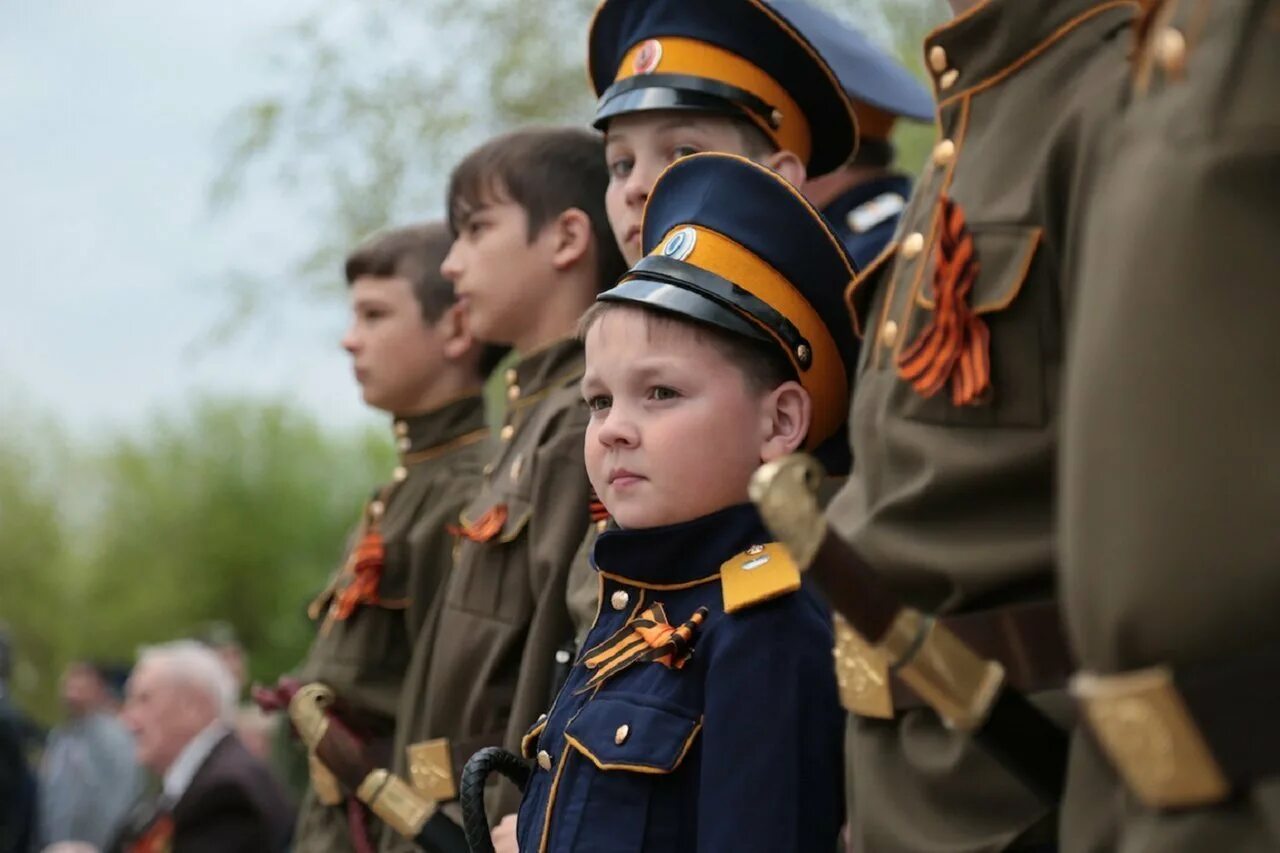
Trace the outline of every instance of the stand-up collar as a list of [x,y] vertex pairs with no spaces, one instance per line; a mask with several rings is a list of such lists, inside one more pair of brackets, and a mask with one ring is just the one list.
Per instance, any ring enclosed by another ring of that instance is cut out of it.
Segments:
[[654,528],[605,530],[597,539],[592,559],[598,570],[641,586],[664,586],[688,584],[718,579],[721,564],[751,546],[772,541],[754,505],[740,504],[688,522]]
[[924,41],[925,62],[940,103],[992,80],[998,75],[1016,70],[1015,66],[1030,59],[1057,37],[1065,34],[1083,20],[1112,8],[1137,5],[1135,0],[987,0],[931,32]]
[[546,392],[580,380],[585,367],[583,345],[575,337],[558,340],[530,353],[523,355],[517,363],[506,371],[504,378],[507,388],[508,407],[520,407],[538,399]]
[[392,426],[397,438],[397,449],[402,453],[419,453],[440,447],[484,428],[484,401],[481,395],[470,395],[454,400],[423,414],[396,419]]

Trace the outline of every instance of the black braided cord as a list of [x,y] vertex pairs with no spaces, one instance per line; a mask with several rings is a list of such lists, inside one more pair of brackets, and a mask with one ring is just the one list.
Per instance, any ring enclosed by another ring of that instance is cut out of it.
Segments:
[[497,747],[486,747],[473,755],[467,762],[461,775],[459,798],[463,814],[464,831],[471,853],[494,853],[488,818],[485,809],[484,795],[488,776],[495,771],[499,772],[523,792],[530,774],[530,767],[523,759],[504,749]]

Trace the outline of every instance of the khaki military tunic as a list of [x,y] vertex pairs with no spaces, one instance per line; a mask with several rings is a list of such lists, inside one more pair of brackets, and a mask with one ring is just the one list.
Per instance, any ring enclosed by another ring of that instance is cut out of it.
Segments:
[[[379,490],[376,499],[384,504],[378,527],[384,542],[384,562],[375,603],[359,604],[346,619],[335,619],[336,602],[355,578],[345,565],[311,609],[320,629],[296,677],[305,682],[320,681],[332,687],[344,706],[344,716],[377,747],[379,740],[387,751],[413,639],[425,630],[440,587],[452,565],[453,536],[446,529],[479,486],[486,436],[482,397],[469,396],[422,415],[394,421],[399,462],[391,482]],[[331,851],[352,850],[345,808],[322,806],[311,788],[305,795],[295,838],[296,851]],[[358,542],[364,526],[353,539]]]
[[[1082,668],[1106,675],[1158,665],[1214,667],[1280,643],[1280,334],[1280,0],[1167,0],[1150,24],[1104,177],[1089,207],[1063,422],[1062,493],[1062,587],[1069,628]],[[1231,804],[1164,812],[1145,809],[1120,783],[1110,764],[1083,735],[1074,750],[1063,823],[1064,850],[1175,853],[1280,851],[1280,778],[1243,789]],[[1160,728],[1153,722],[1135,747],[1158,745]]]
[[[893,243],[855,282],[848,293],[863,343],[849,419],[855,471],[827,510],[831,522],[909,603],[932,612],[952,614],[1053,597],[1054,546],[1053,517],[1056,426],[1072,239],[1072,213],[1089,178],[1098,128],[1121,89],[1132,4],[1091,0],[988,0],[929,35],[924,47],[938,102],[938,138]],[[878,853],[1000,850],[1053,837],[1053,816],[1029,791],[965,736],[947,731],[932,711],[915,708],[889,721],[850,716],[850,822],[855,850]],[[955,403],[950,385],[927,398],[900,374],[899,362],[932,323],[939,303],[933,276],[942,235],[943,197],[959,205],[969,230],[978,271],[965,302],[989,333],[989,388],[965,404]]]
[[593,522],[573,559],[568,577],[566,599],[573,626],[574,645],[576,649],[581,649],[586,636],[594,624],[599,613],[601,580],[592,562],[593,549],[599,534],[609,527],[607,518]]
[[[575,340],[563,340],[522,358],[506,375],[508,410],[479,495],[470,501],[460,518],[470,534],[459,546],[455,569],[445,585],[436,631],[426,652],[417,649],[400,712],[395,769],[408,778],[408,745],[437,738],[449,739],[455,780],[469,755],[485,745],[500,745],[517,752],[524,732],[550,703],[556,651],[572,639],[573,631],[566,605],[566,578],[571,561],[589,526],[589,488],[582,454],[588,413],[578,389],[584,367],[582,345]],[[501,797],[489,805],[491,820],[515,811],[520,797],[505,781]],[[384,833],[384,849],[410,849],[401,840]]]

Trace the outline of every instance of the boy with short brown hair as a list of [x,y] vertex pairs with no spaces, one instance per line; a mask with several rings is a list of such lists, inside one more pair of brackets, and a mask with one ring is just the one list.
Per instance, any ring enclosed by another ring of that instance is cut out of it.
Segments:
[[[456,780],[464,762],[478,749],[491,745],[517,746],[521,735],[549,701],[554,653],[571,631],[564,603],[566,570],[588,526],[588,482],[581,454],[587,415],[577,391],[583,368],[582,345],[573,337],[580,314],[626,269],[610,234],[604,210],[605,169],[602,144],[597,135],[578,129],[542,128],[522,130],[495,138],[468,155],[453,171],[448,194],[450,225],[457,238],[442,266],[481,339],[514,347],[521,359],[505,373],[507,412],[487,461],[482,489],[459,516],[456,570],[443,591],[435,635],[420,639],[406,684],[397,727],[395,766],[408,778]],[[386,835],[382,849],[409,849],[407,842]],[[435,800],[448,800],[453,791],[421,789]],[[518,800],[514,789],[503,792],[509,812]]]

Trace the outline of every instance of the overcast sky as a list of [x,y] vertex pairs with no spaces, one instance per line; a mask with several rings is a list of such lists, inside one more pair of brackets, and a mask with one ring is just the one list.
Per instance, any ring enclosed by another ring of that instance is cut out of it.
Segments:
[[3,273],[0,309],[0,401],[16,394],[33,407],[54,415],[74,436],[93,437],[104,429],[134,429],[158,409],[178,409],[198,390],[292,398],[342,426],[368,420],[337,342],[344,319],[341,302],[291,305],[283,317],[225,347],[197,356],[191,350],[228,304],[218,284],[233,259],[251,257],[254,269],[279,269],[306,237],[290,229],[289,215],[265,193],[215,219],[207,212],[206,189],[219,161],[218,129],[231,108],[272,84],[266,58],[274,29],[311,8],[317,0],[221,0],[217,3],[134,0],[108,3],[43,0],[4,4],[0,11],[0,262]]

